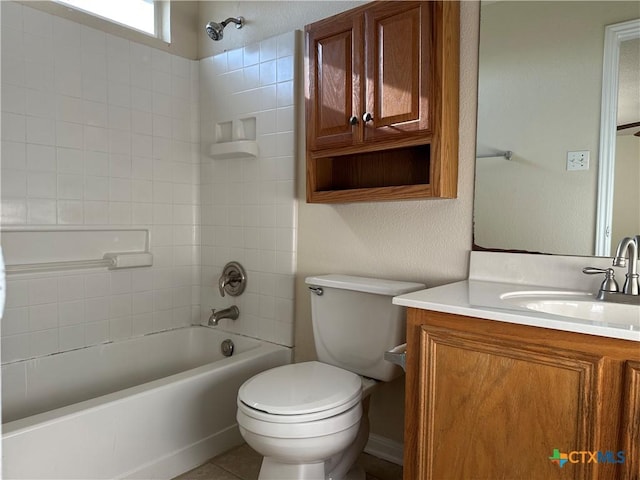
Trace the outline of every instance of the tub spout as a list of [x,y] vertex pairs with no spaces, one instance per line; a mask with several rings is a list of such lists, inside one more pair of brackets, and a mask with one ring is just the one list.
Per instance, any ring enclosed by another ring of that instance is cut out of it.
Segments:
[[218,310],[212,309],[212,313],[209,319],[208,324],[210,326],[217,326],[219,321],[224,318],[227,318],[232,320],[236,320],[239,316],[239,311],[238,307],[234,305],[228,308],[222,310]]

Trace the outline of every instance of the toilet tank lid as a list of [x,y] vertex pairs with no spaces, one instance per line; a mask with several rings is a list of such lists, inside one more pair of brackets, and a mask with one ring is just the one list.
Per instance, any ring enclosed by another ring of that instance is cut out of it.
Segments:
[[310,277],[305,278],[306,284],[316,286],[357,291],[368,293],[391,296],[399,295],[427,288],[424,284],[419,283],[398,281],[336,274],[323,275]]

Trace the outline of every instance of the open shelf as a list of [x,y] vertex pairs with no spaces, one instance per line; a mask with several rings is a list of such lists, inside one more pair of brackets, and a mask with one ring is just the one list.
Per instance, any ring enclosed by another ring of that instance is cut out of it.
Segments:
[[313,184],[308,186],[311,195],[310,202],[335,202],[358,201],[371,199],[384,200],[418,198],[430,195],[430,144],[388,150],[315,158],[311,159],[311,168],[314,173],[311,177]]

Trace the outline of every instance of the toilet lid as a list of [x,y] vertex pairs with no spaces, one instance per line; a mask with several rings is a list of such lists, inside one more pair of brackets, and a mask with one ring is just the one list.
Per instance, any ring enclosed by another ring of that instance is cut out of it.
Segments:
[[275,415],[301,415],[329,410],[361,398],[362,386],[360,376],[340,368],[318,362],[312,361],[273,368],[257,375],[245,382],[240,388],[238,395],[240,401],[251,408]]

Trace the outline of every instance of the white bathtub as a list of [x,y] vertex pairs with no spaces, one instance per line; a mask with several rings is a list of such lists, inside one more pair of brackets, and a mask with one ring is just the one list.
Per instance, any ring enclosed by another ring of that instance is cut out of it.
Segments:
[[[235,419],[237,389],[244,381],[256,373],[291,361],[291,351],[287,348],[203,327],[190,327],[9,364],[2,366],[3,450],[3,479],[96,479],[123,478],[168,479],[187,471],[228,448],[242,442]],[[221,342],[228,337],[235,343],[235,351],[231,357],[224,357],[220,351]]]

